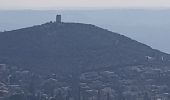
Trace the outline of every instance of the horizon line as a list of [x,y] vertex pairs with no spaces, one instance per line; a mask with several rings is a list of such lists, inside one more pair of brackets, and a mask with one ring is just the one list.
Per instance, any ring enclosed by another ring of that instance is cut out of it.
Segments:
[[65,10],[170,10],[170,7],[59,7],[61,8],[57,7],[59,8],[53,7],[40,7],[36,8],[0,8],[0,11],[9,11],[22,10],[20,11],[25,10],[36,10],[34,11],[39,10],[41,11],[42,9],[43,11],[48,10],[46,11],[51,10],[62,10],[60,11]]

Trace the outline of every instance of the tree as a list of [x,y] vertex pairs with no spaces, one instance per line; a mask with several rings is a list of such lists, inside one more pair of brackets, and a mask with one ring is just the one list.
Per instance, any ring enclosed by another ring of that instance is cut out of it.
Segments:
[[150,100],[150,98],[147,92],[145,92],[144,95],[143,99],[144,97],[144,100]]
[[107,100],[110,100],[110,95],[108,91],[107,96]]
[[10,96],[9,99],[10,100],[24,100],[25,98],[24,99],[24,94],[14,94]]
[[101,91],[99,89],[97,92],[97,100],[100,100],[101,96]]
[[56,100],[64,100],[63,94],[62,94],[60,90],[59,93],[55,96]]

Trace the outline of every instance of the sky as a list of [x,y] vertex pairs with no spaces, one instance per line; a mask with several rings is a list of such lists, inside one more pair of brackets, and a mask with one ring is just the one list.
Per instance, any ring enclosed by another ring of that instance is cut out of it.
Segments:
[[170,0],[0,0],[0,9],[55,9],[60,8],[82,7],[108,7],[112,8],[123,7],[130,7],[134,8],[139,7],[145,8],[150,7],[170,7]]

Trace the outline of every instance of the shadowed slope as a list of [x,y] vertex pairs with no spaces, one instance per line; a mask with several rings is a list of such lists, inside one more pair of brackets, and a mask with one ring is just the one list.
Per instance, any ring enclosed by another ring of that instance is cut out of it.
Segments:
[[126,37],[110,31],[97,27],[93,25],[76,23],[64,23],[60,24],[54,23],[47,23],[42,25],[30,27],[12,31],[0,33],[0,59],[2,63],[4,62],[15,65],[23,66],[27,68],[27,69],[31,69],[36,71],[48,73],[49,71],[58,72],[65,72],[78,70],[78,71],[108,67],[113,67],[119,65],[138,64],[153,63],[157,63],[168,62],[169,55],[155,50],[148,46]]

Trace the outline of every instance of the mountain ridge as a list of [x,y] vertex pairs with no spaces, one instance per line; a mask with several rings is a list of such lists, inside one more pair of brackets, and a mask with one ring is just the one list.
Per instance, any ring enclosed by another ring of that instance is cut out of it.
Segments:
[[162,64],[169,63],[170,55],[151,48],[151,47],[131,39],[125,36],[119,34],[90,24],[76,23],[60,23],[50,22],[41,25],[37,25],[32,27],[24,28],[16,30],[3,32],[0,33],[0,60],[2,63],[6,62],[14,65],[23,66],[28,69],[37,71],[40,70],[44,72],[43,70],[51,72],[63,72],[73,70],[71,71],[79,70],[83,70],[99,68],[103,68],[109,66],[113,67],[113,66],[133,64],[159,63]]

